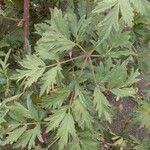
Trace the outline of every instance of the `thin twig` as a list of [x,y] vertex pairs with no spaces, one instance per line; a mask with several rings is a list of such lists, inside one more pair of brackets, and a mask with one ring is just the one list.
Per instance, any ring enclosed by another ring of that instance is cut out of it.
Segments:
[[131,45],[134,51],[134,52],[138,53],[137,49],[135,48],[133,44]]
[[18,22],[19,21],[23,20],[21,19],[15,18],[3,16],[0,16],[0,18],[9,20]]
[[24,91],[23,92],[19,94],[5,99],[4,102],[5,103],[14,101],[21,97],[23,95]]
[[94,69],[91,58],[89,58],[89,60],[92,72],[95,84],[97,84],[96,79],[96,78],[95,74]]
[[[72,61],[75,60],[82,58],[86,57],[84,56],[86,55],[82,55],[80,56],[79,56],[72,58],[69,59],[61,62],[59,62],[46,66],[46,68],[53,67],[58,65],[67,63]],[[91,55],[91,57],[103,57],[100,55]]]
[[85,59],[80,72],[79,78],[82,76],[84,68],[85,68],[87,62],[87,58]]
[[86,53],[85,49],[80,45],[76,43],[76,46],[81,49],[84,53]]
[[43,125],[41,124],[46,125],[49,123],[47,122],[28,122],[26,123],[20,123],[20,125],[28,125],[26,126],[31,125],[35,125],[39,124]]
[[112,49],[112,47],[106,52],[105,57]]
[[82,55],[80,56],[78,56],[64,61],[55,63],[47,66],[45,67],[47,68],[56,66],[60,64],[64,64],[68,62],[70,62],[74,60],[81,59],[79,58],[84,58],[86,56]]
[[58,142],[56,141],[60,138],[56,138],[47,148],[48,149],[56,142]]
[[91,55],[91,57],[104,57],[101,55]]

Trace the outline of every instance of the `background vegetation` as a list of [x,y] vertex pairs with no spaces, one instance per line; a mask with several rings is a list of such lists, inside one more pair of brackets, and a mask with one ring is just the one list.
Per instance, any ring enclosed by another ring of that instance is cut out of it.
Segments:
[[148,0],[44,0],[32,0],[30,3],[30,22],[29,27],[30,38],[25,38],[23,14],[23,0],[0,0],[0,86],[0,149],[15,150],[19,149],[48,150],[150,150],[150,87],[149,89],[150,74],[150,4]]

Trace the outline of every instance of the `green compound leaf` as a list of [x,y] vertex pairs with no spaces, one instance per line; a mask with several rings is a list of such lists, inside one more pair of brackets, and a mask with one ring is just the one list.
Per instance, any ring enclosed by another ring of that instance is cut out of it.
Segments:
[[61,123],[59,129],[58,127],[58,131],[56,137],[59,138],[59,143],[58,141],[59,149],[62,150],[64,149],[64,146],[68,146],[67,145],[69,141],[68,142],[70,135],[73,139],[77,137],[75,126],[75,123],[73,117],[70,113],[69,111],[68,113],[66,113],[64,118]]
[[44,94],[46,91],[47,95],[50,91],[50,90],[54,84],[57,84],[58,75],[61,75],[62,78],[61,70],[62,70],[60,66],[55,66],[57,67],[54,67],[46,72],[47,73],[44,73],[41,79],[40,84],[41,84],[40,88],[41,88],[40,92],[40,96]]
[[106,98],[102,92],[101,92],[99,87],[96,87],[94,91],[94,99],[93,104],[94,102],[94,108],[95,106],[97,113],[98,111],[98,116],[101,117],[105,117],[106,120],[110,122],[111,122],[111,118],[110,107],[111,106]]
[[111,89],[110,91],[117,96],[122,97],[134,96],[136,94],[136,90],[132,88],[123,88],[121,89]]
[[15,80],[19,81],[23,79],[24,79],[24,82],[25,88],[30,87],[33,83],[37,82],[37,80],[41,77],[45,70],[45,63],[39,58],[35,55],[27,55],[25,59],[24,59],[20,62],[18,63],[21,65],[22,69],[17,69],[16,71],[18,72],[14,75],[13,75],[12,79],[17,79]]

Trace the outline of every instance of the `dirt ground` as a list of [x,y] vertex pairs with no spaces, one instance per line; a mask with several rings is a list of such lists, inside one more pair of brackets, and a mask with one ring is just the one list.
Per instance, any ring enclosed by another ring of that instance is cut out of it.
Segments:
[[[111,130],[115,133],[121,134],[122,133],[126,134],[127,135],[132,135],[136,137],[137,138],[141,139],[146,136],[149,136],[150,138],[150,131],[141,128],[133,121],[134,119],[134,110],[137,108],[138,104],[136,100],[131,98],[123,98],[118,101],[116,101],[114,105],[115,105],[116,108],[113,115],[113,121],[111,125],[110,126]],[[144,91],[149,84],[148,82],[143,79],[142,75],[141,74],[141,79],[138,83],[137,85],[139,89],[139,93],[145,94],[144,93]]]

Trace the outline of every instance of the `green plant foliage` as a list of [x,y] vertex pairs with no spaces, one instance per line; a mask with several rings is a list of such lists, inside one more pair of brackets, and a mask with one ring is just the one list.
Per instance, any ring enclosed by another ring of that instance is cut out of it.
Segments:
[[149,139],[150,138],[145,138],[142,140],[140,140],[134,137],[132,137],[134,144],[133,150],[142,150],[140,149],[144,150],[148,150],[150,148]]
[[39,55],[43,58],[47,58],[48,56],[52,57],[48,54],[52,53],[57,54],[58,52],[60,53],[66,50],[73,48],[75,45],[75,43],[70,40],[70,33],[67,23],[66,25],[66,20],[62,15],[62,11],[55,8],[53,12],[53,13],[50,24],[52,25],[46,28],[48,29],[43,33],[42,32],[42,37],[37,43],[36,51],[37,51]]
[[20,62],[20,65],[25,69],[23,70],[19,69],[17,70],[17,74],[13,75],[15,76],[11,78],[17,79],[16,78],[18,79],[18,81],[25,78],[24,85],[25,83],[25,88],[28,87],[30,87],[33,83],[37,81],[39,77],[41,77],[43,73],[45,70],[45,63],[39,58],[35,55],[30,55],[25,58],[27,59],[24,59],[24,60]]
[[141,107],[136,110],[135,113],[135,121],[139,123],[141,127],[143,127],[150,128],[150,102],[148,101],[144,101],[140,103]]
[[[8,114],[10,123],[9,128],[9,132],[7,137],[3,144],[11,144],[15,143],[15,147],[26,147],[27,145],[28,149],[31,149],[35,144],[35,139],[37,138],[40,140],[38,141],[43,141],[41,134],[41,128],[39,124],[36,124],[36,121],[40,121],[42,118],[42,111],[40,111],[33,106],[32,102],[29,102],[29,95],[27,98],[27,103],[28,109],[24,107],[24,106],[17,102],[15,102],[13,106],[8,106],[7,110],[8,109],[9,110]],[[28,122],[28,119],[30,119],[34,122]],[[40,114],[40,115],[37,114],[41,113]]]
[[[149,1],[144,0],[68,0],[38,1],[39,0],[32,0],[30,10],[31,14],[30,25],[30,41],[31,53],[24,55],[22,36],[22,27],[18,27],[17,24],[13,24],[11,19],[18,17],[21,18],[21,9],[13,8],[12,4],[7,2],[0,13],[4,30],[0,39],[0,137],[0,147],[10,146],[11,148],[16,149],[42,150],[46,149],[63,150],[88,150],[111,149],[122,149],[149,150],[148,142],[149,138],[145,138],[141,141],[129,137],[129,133],[112,133],[111,126],[114,121],[114,116],[115,112],[118,108],[118,99],[126,100],[131,99],[138,102],[134,117],[137,124],[141,127],[149,130],[150,126],[150,107],[148,94],[144,93],[140,95],[141,89],[137,86],[142,74],[145,80],[150,81],[149,75],[150,71],[150,56],[149,49],[150,40],[149,36],[150,26],[149,18],[150,6]],[[123,130],[130,125],[132,118],[124,125]],[[120,111],[125,109],[119,102],[119,107]],[[9,22],[9,28],[4,26]],[[20,50],[18,55],[17,50]],[[8,19],[7,21],[2,21]]]
[[61,123],[57,133],[56,137],[59,138],[59,144],[58,142],[59,146],[59,149],[64,149],[64,146],[68,144],[69,133],[72,137],[73,138],[75,138],[77,136],[76,133],[74,122],[72,115],[70,113],[66,113]]
[[36,138],[40,139],[38,140],[42,142],[43,140],[41,136],[40,126],[38,125],[37,125],[32,129],[30,129],[24,132],[24,134],[20,137],[20,141],[19,139],[18,142],[15,146],[16,148],[23,147],[28,147],[28,149],[31,149],[34,145],[35,147],[35,142]]
[[53,84],[57,84],[56,79],[58,75],[59,74],[63,75],[61,73],[61,67],[59,66],[57,66],[53,68],[46,72],[43,76],[41,80],[41,90],[40,95],[42,95],[46,90],[46,93],[49,93],[49,91],[51,88]]
[[76,100],[73,104],[72,110],[75,117],[76,122],[78,123],[80,127],[84,129],[85,128],[92,129],[92,119],[85,105],[80,99],[76,99]]
[[103,40],[107,38],[108,38],[109,35],[112,29],[119,30],[119,23],[120,17],[119,19],[119,14],[121,11],[121,17],[126,24],[130,27],[134,26],[133,25],[134,17],[134,7],[135,9],[135,10],[143,15],[148,13],[150,8],[149,9],[149,5],[148,1],[144,0],[145,1],[140,0],[135,2],[134,0],[133,1],[127,0],[114,0],[110,1],[104,0],[100,2],[98,2],[98,4],[93,11],[93,13],[101,13],[109,9],[110,9],[110,11],[106,17],[105,17],[103,21],[102,28],[103,29],[100,29],[105,31],[105,37],[104,35]]
[[105,119],[109,121],[110,122],[111,122],[111,118],[110,111],[109,109],[110,105],[106,98],[100,90],[99,87],[96,87],[94,91],[94,105],[96,108],[96,109],[98,112],[99,117],[101,117],[103,114],[105,117]]
[[61,89],[60,89],[54,93],[53,93],[50,95],[44,96],[42,99],[42,107],[50,108],[51,110],[51,108],[55,110],[56,108],[60,108],[64,102],[65,101],[66,101],[69,94],[69,90],[66,86],[66,89],[65,87]]

